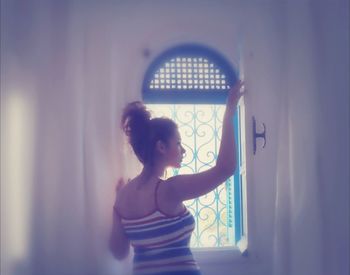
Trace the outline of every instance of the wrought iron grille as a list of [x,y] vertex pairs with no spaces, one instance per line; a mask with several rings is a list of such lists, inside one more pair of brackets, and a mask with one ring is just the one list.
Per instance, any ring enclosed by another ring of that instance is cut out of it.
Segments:
[[[161,104],[146,104],[155,117],[164,116],[171,118],[178,124],[182,140],[183,146],[186,152],[182,165],[180,169],[172,169],[167,171],[167,178],[177,174],[190,174],[204,171],[215,165],[220,144],[221,136],[223,114],[225,109],[224,105]],[[194,216],[196,220],[196,226],[191,239],[191,247],[215,247],[234,246],[236,242],[235,226],[234,183],[235,177],[230,177],[228,180],[209,193],[198,198],[184,202],[184,203]]]

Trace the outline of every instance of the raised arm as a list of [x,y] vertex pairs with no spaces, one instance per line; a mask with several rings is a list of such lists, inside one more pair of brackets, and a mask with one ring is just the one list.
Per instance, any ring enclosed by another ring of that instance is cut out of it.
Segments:
[[178,201],[182,201],[195,198],[210,192],[232,175],[233,175],[237,165],[236,154],[236,150],[234,134],[233,117],[235,113],[238,101],[245,92],[240,92],[243,82],[239,80],[235,86],[230,89],[226,104],[226,109],[224,115],[223,122],[222,135],[219,152],[215,166],[203,172],[187,175],[178,175],[168,179],[167,182],[167,189],[169,193],[169,198]]

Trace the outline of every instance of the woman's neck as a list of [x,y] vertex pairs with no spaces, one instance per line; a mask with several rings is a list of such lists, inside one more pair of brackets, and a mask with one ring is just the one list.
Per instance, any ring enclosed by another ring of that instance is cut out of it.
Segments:
[[139,176],[144,181],[150,181],[157,180],[162,177],[163,177],[165,169],[165,167],[161,165],[155,165],[153,166],[149,165],[145,165],[143,168],[143,169]]

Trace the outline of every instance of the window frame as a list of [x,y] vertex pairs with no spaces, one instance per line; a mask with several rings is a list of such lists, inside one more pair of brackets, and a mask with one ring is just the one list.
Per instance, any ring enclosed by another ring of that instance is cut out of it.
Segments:
[[[221,73],[225,74],[227,82],[231,88],[238,79],[238,73],[230,63],[219,53],[215,50],[208,47],[197,44],[183,44],[171,48],[165,51],[157,57],[154,60],[149,66],[144,76],[142,87],[142,100],[147,104],[225,104],[229,89],[214,90],[192,89],[177,89],[174,91],[163,89],[150,89],[149,86],[154,74],[168,61],[179,56],[188,58],[203,57],[207,58],[221,69]],[[242,116],[241,109],[243,103],[238,105],[237,111],[233,120],[235,131],[236,148],[240,148],[237,153],[239,156],[239,168],[233,176],[235,183],[231,185],[235,190],[239,190],[239,194],[235,193],[233,198],[234,212],[235,240],[237,240],[235,246],[225,247],[194,247],[190,249],[203,261],[208,261],[207,253],[216,251],[217,257],[211,258],[213,262],[217,263],[219,259],[223,260],[238,256],[245,256],[247,253],[248,244],[246,228],[247,213],[246,208],[245,194],[242,194],[242,189],[246,188],[241,181],[241,168],[245,168],[245,160],[242,164],[242,153],[246,153],[240,142],[242,133],[242,129],[240,129],[241,117]],[[235,206],[240,203],[239,209]]]

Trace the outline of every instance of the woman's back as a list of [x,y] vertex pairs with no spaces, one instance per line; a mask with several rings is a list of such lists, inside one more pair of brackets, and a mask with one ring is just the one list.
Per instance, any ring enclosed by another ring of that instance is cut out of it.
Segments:
[[[160,209],[164,214],[169,215],[176,215],[184,209],[184,204],[180,201],[174,201],[169,198],[171,195],[168,194],[167,188],[168,182],[160,180],[146,183],[136,178],[127,183],[120,191],[120,193],[117,204],[121,215],[127,218],[134,219],[144,216],[150,213],[156,209]],[[155,201],[155,197],[157,197],[157,201]]]
[[[195,221],[192,215],[181,202],[180,210],[177,208],[174,212],[174,204],[171,212],[171,205],[164,197],[164,192],[160,192],[160,186],[164,187],[164,183],[159,180],[153,189],[149,188],[142,191],[135,191],[135,184],[130,183],[129,188],[124,188],[123,195],[117,210],[120,217],[125,233],[134,249],[134,256],[133,265],[134,274],[200,274],[199,268],[193,256],[189,247],[191,235],[195,227]],[[134,207],[132,206],[131,202],[135,202]],[[141,201],[136,199],[142,197]],[[162,210],[168,209],[166,213]],[[153,192],[153,198],[150,197]],[[135,195],[133,199],[130,196]],[[150,202],[154,203],[152,207]]]

